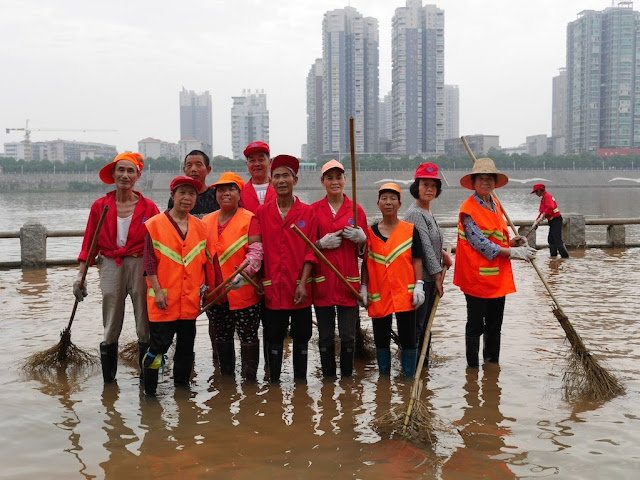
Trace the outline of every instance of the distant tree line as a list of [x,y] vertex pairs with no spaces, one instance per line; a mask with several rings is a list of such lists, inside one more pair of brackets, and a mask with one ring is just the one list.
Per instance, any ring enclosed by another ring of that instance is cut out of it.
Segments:
[[[623,169],[640,168],[640,155],[632,154],[621,156],[600,157],[593,153],[583,153],[557,156],[548,153],[538,156],[523,154],[508,155],[493,149],[486,155],[493,159],[499,169],[505,170],[518,169]],[[0,156],[0,165],[4,173],[96,173],[111,159],[99,158],[89,159],[79,162],[26,161]],[[435,163],[442,169],[471,169],[472,163],[468,156],[453,156],[441,155],[436,158],[408,157],[390,159],[381,154],[366,158],[356,156],[358,170],[387,170],[392,169],[409,170],[414,169],[421,163],[429,161]],[[145,158],[145,170],[161,172],[181,172],[182,166],[181,158]],[[212,158],[211,167],[215,172],[244,170],[244,162],[219,155]],[[344,155],[341,159],[348,169],[350,161],[349,155]],[[319,168],[325,161],[317,160],[316,164]]]
[[[492,148],[486,156],[493,159],[498,169],[506,170],[517,169],[529,169],[533,170],[548,169],[640,169],[640,154],[631,154],[624,156],[618,155],[607,157],[600,157],[594,153],[586,153],[562,155],[555,155],[547,153],[539,156],[534,156],[526,154],[518,154],[508,155]],[[386,158],[383,153],[375,156],[365,158],[356,156],[356,169],[377,170],[384,170],[393,169],[410,170],[414,169],[423,162],[431,162],[436,164],[442,169],[459,169],[471,170],[473,161],[466,155],[462,156],[454,156],[442,155],[437,157],[427,158],[420,157],[393,159]],[[350,164],[350,155],[343,155],[341,161],[348,169]],[[326,160],[320,160],[315,163],[320,167]]]

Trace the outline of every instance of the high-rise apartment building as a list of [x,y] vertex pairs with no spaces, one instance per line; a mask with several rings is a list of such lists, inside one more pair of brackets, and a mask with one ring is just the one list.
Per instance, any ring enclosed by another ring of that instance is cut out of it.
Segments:
[[354,139],[356,153],[377,152],[378,146],[379,57],[379,44],[378,23],[375,18],[363,17],[353,6],[326,12],[323,21],[323,93],[322,97],[323,109],[323,154],[336,154],[349,151],[349,117],[353,116],[355,127]]
[[269,112],[267,108],[267,98],[264,90],[251,93],[251,90],[243,90],[242,96],[232,97],[233,101],[233,105],[231,109],[232,154],[234,159],[244,159],[243,152],[244,148],[250,143],[254,141],[262,141],[269,144]]
[[308,160],[316,160],[323,152],[323,72],[322,59],[316,59],[309,72],[307,79],[307,141],[304,159]]
[[427,155],[444,152],[444,11],[433,5],[422,6],[422,0],[406,0],[406,7],[397,8],[392,23],[392,128],[393,152],[404,155]]
[[459,89],[457,85],[444,85],[444,139],[459,138]]
[[577,20],[569,23],[567,28],[566,101],[566,152],[596,151],[602,148],[640,148],[640,60],[640,14],[634,11],[632,2],[625,1],[601,11],[587,10],[579,12]]
[[207,155],[212,156],[212,98],[208,91],[201,93],[197,93],[192,90],[187,90],[183,87],[179,94],[180,102],[180,139],[195,138],[201,142],[203,150]]
[[552,79],[552,137],[561,137],[565,136],[566,122],[566,87],[567,81],[566,68],[559,68],[559,74]]
[[384,96],[379,105],[379,134],[381,138],[391,139],[392,133],[392,105],[391,92],[390,92]]

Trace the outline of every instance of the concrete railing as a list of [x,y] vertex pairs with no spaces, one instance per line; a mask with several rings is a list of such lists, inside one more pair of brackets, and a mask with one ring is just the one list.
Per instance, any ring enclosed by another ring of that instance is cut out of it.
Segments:
[[[582,215],[576,214],[565,214],[563,218],[563,239],[567,247],[571,249],[590,248],[640,247],[640,242],[626,242],[626,225],[640,225],[640,218],[586,218]],[[30,221],[24,224],[18,232],[0,232],[0,238],[20,238],[21,252],[21,261],[0,261],[0,268],[41,268],[50,266],[69,265],[77,265],[77,259],[60,259],[48,260],[46,255],[47,247],[47,238],[62,237],[84,237],[84,230],[49,230],[38,222]],[[606,239],[604,243],[586,243],[586,226],[606,226]],[[536,244],[536,232],[530,232],[533,222],[530,220],[514,221],[520,235],[527,235],[529,244],[535,248],[546,246]],[[457,229],[457,224],[452,221],[439,222],[439,226],[444,229]],[[371,222],[379,220],[374,217]]]

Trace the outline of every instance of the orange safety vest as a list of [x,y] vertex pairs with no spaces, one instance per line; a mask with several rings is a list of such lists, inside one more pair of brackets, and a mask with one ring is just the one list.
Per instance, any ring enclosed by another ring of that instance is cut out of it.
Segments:
[[501,207],[495,198],[496,213],[481,206],[472,196],[463,202],[460,212],[458,224],[458,234],[453,283],[459,287],[465,294],[481,298],[499,298],[516,291],[513,276],[510,259],[505,256],[497,255],[493,260],[489,260],[475,250],[467,240],[461,218],[463,213],[471,216],[486,238],[490,241],[502,247],[509,247],[509,237],[507,225],[504,219]]
[[188,230],[185,240],[182,239],[166,215],[162,213],[151,218],[145,224],[152,240],[157,262],[157,274],[158,280],[167,298],[168,309],[164,310],[158,308],[155,304],[155,293],[147,278],[148,289],[147,302],[149,321],[154,322],[164,322],[182,319],[193,319],[197,317],[200,306],[200,298],[199,289],[205,280],[204,266],[207,262],[206,237],[206,230],[203,222],[190,214],[188,218]]
[[385,243],[377,236],[370,227],[367,241],[368,247],[368,252],[366,261],[368,277],[368,313],[371,318],[381,318],[395,312],[410,311],[414,310],[412,303],[415,284],[415,276],[412,261],[413,224],[402,221],[397,225]]
[[[203,219],[207,229],[207,238],[212,249],[217,252],[223,278],[229,277],[239,265],[243,263],[248,250],[248,233],[253,213],[240,207],[229,221],[223,231],[221,236],[218,235],[218,226],[219,210],[207,215]],[[230,310],[238,310],[254,305],[260,301],[260,297],[255,292],[253,286],[246,284],[238,290],[230,290],[227,294]]]

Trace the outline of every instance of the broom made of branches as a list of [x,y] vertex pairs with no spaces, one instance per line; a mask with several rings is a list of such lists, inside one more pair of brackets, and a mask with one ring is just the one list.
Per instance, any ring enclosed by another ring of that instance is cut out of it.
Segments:
[[[595,357],[588,351],[579,335],[576,331],[563,310],[545,278],[534,260],[529,261],[534,268],[553,302],[552,312],[559,322],[570,342],[573,359],[569,363],[569,368],[564,375],[566,392],[568,397],[576,397],[600,401],[608,400],[625,392],[624,388],[617,378],[601,365]],[[518,235],[516,228],[501,203],[502,210],[506,219],[514,234]],[[476,159],[463,135],[461,140],[467,152],[474,163]],[[491,192],[497,202],[497,194]]]
[[[428,409],[424,402],[420,399],[423,388],[423,383],[421,376],[429,343],[429,338],[440,299],[440,295],[436,293],[434,301],[425,329],[422,346],[410,395],[409,403],[405,411],[404,404],[398,405],[388,412],[380,416],[375,422],[378,430],[382,432],[396,432],[400,431],[400,435],[406,439],[420,445],[431,445],[435,443],[432,434],[435,430],[445,431],[444,423],[437,421],[434,415]],[[442,272],[443,282],[447,269],[446,265]],[[451,253],[451,246],[448,246],[447,253]]]
[[[66,327],[60,334],[60,341],[54,346],[44,351],[33,354],[24,361],[22,368],[27,371],[52,368],[65,368],[69,366],[74,366],[79,367],[97,363],[97,357],[81,349],[73,344],[71,340],[71,329],[78,305],[78,300],[76,297],[69,321]],[[96,251],[98,237],[108,210],[108,205],[105,205],[95,231],[90,247],[87,259],[83,269],[79,287],[81,291],[85,284],[87,273]]]

